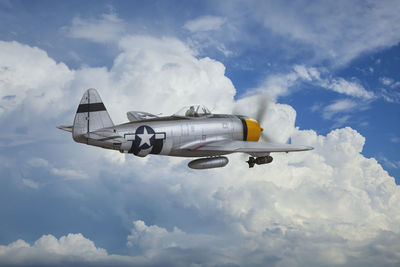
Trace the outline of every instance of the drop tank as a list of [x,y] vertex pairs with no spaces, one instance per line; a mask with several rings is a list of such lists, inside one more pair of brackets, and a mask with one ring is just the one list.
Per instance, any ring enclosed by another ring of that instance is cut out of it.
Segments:
[[229,161],[227,157],[220,156],[218,157],[206,158],[202,158],[194,160],[188,163],[188,166],[193,169],[203,169],[216,168],[223,167],[227,165]]

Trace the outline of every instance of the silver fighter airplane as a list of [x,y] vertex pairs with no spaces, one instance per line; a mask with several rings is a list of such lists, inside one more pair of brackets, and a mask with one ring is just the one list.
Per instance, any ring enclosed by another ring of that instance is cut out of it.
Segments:
[[200,157],[188,163],[189,168],[198,169],[204,169],[222,167],[227,166],[228,158],[221,155],[225,155],[238,152],[250,154],[248,162],[250,169],[256,165],[271,163],[273,159],[269,154],[273,152],[282,152],[305,151],[313,149],[312,147],[302,146],[296,146],[289,144],[279,144],[268,142],[258,142],[263,130],[257,121],[241,115],[213,114],[205,107],[201,105],[194,105],[183,108],[171,116],[160,117],[146,112],[136,111],[131,111],[126,114],[130,122],[118,125],[114,125],[96,89],[88,89],[84,94],[78,107],[72,126],[58,126],[59,129],[71,132],[74,141],[103,148],[117,150],[123,153],[130,153],[140,157],[144,157],[150,154],[184,157]]

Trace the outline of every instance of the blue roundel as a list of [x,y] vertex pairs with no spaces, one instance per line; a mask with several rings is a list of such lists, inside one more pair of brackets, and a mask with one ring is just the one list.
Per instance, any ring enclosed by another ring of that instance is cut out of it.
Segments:
[[145,125],[137,128],[135,134],[135,138],[134,143],[137,148],[142,149],[147,149],[153,146],[155,142],[155,133],[153,129],[150,127]]

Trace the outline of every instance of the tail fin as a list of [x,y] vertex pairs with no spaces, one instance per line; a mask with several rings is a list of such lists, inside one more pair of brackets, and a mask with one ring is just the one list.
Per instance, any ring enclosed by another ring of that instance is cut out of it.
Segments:
[[78,142],[85,142],[86,140],[83,135],[96,130],[103,128],[110,127],[114,126],[114,125],[96,89],[88,89],[84,94],[81,100],[76,113],[75,117],[72,131],[74,140]]

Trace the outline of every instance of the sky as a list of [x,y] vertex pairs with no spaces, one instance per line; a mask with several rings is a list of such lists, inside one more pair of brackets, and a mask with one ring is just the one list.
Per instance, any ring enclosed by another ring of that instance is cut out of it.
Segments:
[[[72,1],[0,1],[0,171],[0,265],[23,266],[233,266],[398,266],[400,262],[400,124],[400,6],[397,1]],[[255,117],[258,100],[266,95],[270,100],[262,126],[275,142],[313,146],[315,150],[303,153],[273,154],[274,161],[270,164],[249,169],[242,155],[229,155],[230,164],[224,168],[199,171],[187,168],[188,159],[149,155],[143,158],[74,143],[69,133],[58,130],[55,126],[72,124],[79,100],[87,88],[97,88],[114,123],[125,123],[127,110],[141,110],[156,114],[171,115],[185,105],[195,103],[204,104],[215,113],[239,113]]]

